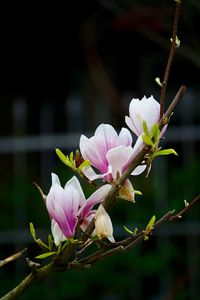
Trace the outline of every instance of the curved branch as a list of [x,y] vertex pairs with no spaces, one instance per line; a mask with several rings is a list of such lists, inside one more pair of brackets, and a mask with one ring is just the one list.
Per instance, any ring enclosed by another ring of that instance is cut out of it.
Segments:
[[155,228],[157,228],[166,222],[179,220],[178,219],[184,214],[194,205],[200,202],[200,193],[195,199],[177,214],[174,214],[176,210],[170,211],[168,212],[157,221],[147,233],[145,229],[140,231],[139,233],[133,236],[127,238],[121,241],[109,244],[107,244],[105,248],[102,250],[97,251],[81,259],[78,259],[78,255],[73,262],[69,263],[67,269],[73,268],[74,269],[82,269],[86,268],[91,267],[92,264],[104,258],[105,257],[113,255],[117,253],[123,252],[127,252],[127,251],[141,243],[142,243],[146,236],[152,235],[153,232]]
[[176,1],[176,6],[174,20],[173,24],[172,39],[170,51],[166,67],[163,80],[162,82],[160,98],[160,118],[163,116],[165,104],[166,95],[166,91],[169,77],[171,67],[175,53],[177,45],[176,44],[177,33],[179,17],[180,15],[181,1]]

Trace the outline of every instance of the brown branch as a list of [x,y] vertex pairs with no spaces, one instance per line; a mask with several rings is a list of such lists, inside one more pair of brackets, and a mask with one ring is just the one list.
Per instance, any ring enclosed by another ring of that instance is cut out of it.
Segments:
[[91,264],[97,261],[106,257],[111,256],[117,253],[122,252],[123,252],[124,248],[122,245],[119,246],[112,249],[110,249],[106,251],[106,250],[102,252],[103,251],[98,251],[84,258],[79,261],[78,262],[78,263],[85,264]]
[[166,67],[163,80],[162,83],[160,97],[160,118],[162,118],[164,112],[165,106],[166,92],[169,76],[171,67],[175,53],[177,45],[176,46],[176,41],[178,25],[179,18],[180,14],[181,6],[181,1],[176,1],[176,6],[174,18],[172,34],[172,39],[170,51]]
[[175,211],[175,210],[171,211],[170,211],[167,213],[154,224],[154,228],[158,227],[163,223],[170,220],[171,217]]
[[27,249],[28,248],[26,248],[22,250],[2,260],[0,260],[0,267],[1,267],[10,262],[19,258]]
[[[86,269],[90,268],[92,264],[106,257],[111,256],[117,253],[126,252],[142,242],[147,234],[144,229],[137,234],[135,236],[126,238],[122,241],[110,244],[107,244],[108,248],[101,250],[89,255],[86,257],[79,260],[75,260],[69,263],[66,262],[61,265],[59,263],[60,259],[56,260],[56,259],[47,265],[41,268],[34,270],[16,287],[11,291],[1,298],[0,300],[13,300],[24,293],[27,288],[34,282],[41,280],[58,270],[63,271],[70,269]],[[150,231],[148,231],[148,236],[152,234],[154,229],[164,223],[168,221],[175,221],[179,219],[184,214],[196,204],[200,201],[200,193],[196,198],[191,201],[187,206],[178,213],[174,215],[174,211],[170,211],[167,213],[156,222]],[[71,251],[69,251],[68,258],[71,252]],[[66,256],[66,252],[62,254]],[[115,247],[111,249],[110,247]]]
[[162,127],[168,123],[169,123],[169,120],[172,113],[174,112],[175,108],[179,102],[182,98],[186,90],[186,88],[184,85],[180,87],[176,95],[169,106],[163,117],[161,118],[160,122],[159,126],[160,124],[160,129],[162,129]]
[[[147,234],[146,234],[145,230],[141,230],[139,233],[132,237],[129,237],[119,242],[112,243],[107,245],[108,248],[104,251],[98,251],[77,262],[79,264],[91,264],[107,256],[112,255],[119,252],[126,252],[129,250],[142,242]],[[164,216],[163,216],[153,225],[152,229],[148,232],[148,236],[152,234],[154,229],[160,226],[164,223],[170,221],[175,221],[181,218],[183,214],[185,214],[192,207],[199,202],[200,202],[200,193],[196,198],[191,201],[188,205],[177,214],[174,215],[175,210],[167,212]],[[111,247],[113,247],[112,249],[108,250],[107,249]]]

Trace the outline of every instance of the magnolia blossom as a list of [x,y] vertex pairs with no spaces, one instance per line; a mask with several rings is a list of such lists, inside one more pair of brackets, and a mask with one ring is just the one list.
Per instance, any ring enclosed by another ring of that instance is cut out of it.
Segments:
[[66,240],[66,238],[64,234],[62,232],[59,226],[55,221],[56,220],[52,219],[51,224],[51,229],[54,241],[57,246],[62,242]]
[[[82,170],[84,174],[88,179],[92,181],[99,178],[102,178],[108,182],[115,182],[120,175],[125,171],[130,163],[136,156],[141,149],[143,144],[143,142],[141,138],[138,139],[134,147],[132,147],[132,138],[130,133],[127,128],[122,128],[119,135],[111,125],[107,124],[100,124],[96,130],[94,136],[87,138],[86,136],[82,135],[80,139],[80,150],[83,157],[86,161],[86,159],[90,161],[92,166],[99,170],[100,174],[96,174],[92,167],[87,167]],[[145,166],[139,166],[133,171],[132,175],[137,175],[144,171]],[[134,200],[134,191],[132,186],[129,181],[128,186],[132,188],[130,188],[130,200]]]
[[112,242],[116,242],[115,241],[113,237],[113,228],[111,220],[108,214],[102,205],[100,205],[95,215],[95,234],[101,239],[106,238]]
[[159,123],[160,117],[160,104],[155,100],[153,96],[148,97],[147,99],[145,95],[141,100],[133,98],[131,102],[130,101],[129,112],[130,117],[126,116],[125,121],[128,127],[138,136],[140,136],[143,132],[143,121],[145,121],[147,125],[149,132],[151,132],[151,130],[154,125],[154,124]]
[[61,187],[59,178],[56,174],[52,173],[52,185],[46,199],[46,203],[47,209],[52,220],[52,232],[54,240],[57,245],[66,238],[69,238],[74,236],[77,224],[79,223],[80,225],[88,220],[91,220],[91,214],[93,217],[96,211],[92,210],[95,204],[99,203],[104,200],[111,187],[109,184],[107,184],[101,187],[96,191],[86,200],[80,184],[77,178],[74,176],[69,180],[63,188]]

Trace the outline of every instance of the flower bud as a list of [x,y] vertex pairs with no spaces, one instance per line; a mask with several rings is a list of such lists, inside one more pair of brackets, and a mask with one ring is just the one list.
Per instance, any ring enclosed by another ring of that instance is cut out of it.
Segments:
[[115,242],[114,238],[113,237],[113,228],[111,220],[108,214],[102,205],[100,205],[96,213],[95,218],[95,225],[96,235],[101,239],[106,238],[111,242]]

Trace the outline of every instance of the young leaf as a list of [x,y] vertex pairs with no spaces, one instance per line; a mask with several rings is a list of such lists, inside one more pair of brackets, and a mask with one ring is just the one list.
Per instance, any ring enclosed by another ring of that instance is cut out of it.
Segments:
[[158,123],[154,124],[154,125],[151,131],[151,134],[153,138],[155,143],[157,144],[159,142],[160,136],[160,131]]
[[143,121],[143,126],[144,134],[149,137],[150,137],[150,136],[147,125],[145,121]]
[[44,259],[45,258],[53,255],[57,253],[54,251],[52,252],[47,252],[37,256],[34,258],[40,259]]
[[147,226],[146,227],[145,232],[146,234],[150,233],[153,228],[156,218],[155,214],[150,220]]
[[44,243],[41,239],[37,239],[35,240],[39,246],[45,248],[49,250],[49,246]]
[[158,156],[166,155],[173,154],[177,156],[178,156],[177,152],[173,149],[163,149],[165,150],[160,150],[156,151],[153,155],[153,159],[154,158]]
[[71,162],[74,166],[74,155],[72,151],[69,156],[70,163]]
[[[58,148],[54,149],[56,150],[56,153],[60,159],[65,165],[69,167],[73,170],[76,170],[76,168],[72,162],[70,161],[69,157],[64,155]],[[72,157],[72,156],[70,153],[71,157]]]
[[153,146],[153,142],[152,142],[150,137],[144,134],[143,133],[142,138],[144,143],[148,146],[154,147]]
[[142,192],[138,190],[134,190],[134,193],[137,195],[142,195]]
[[60,159],[63,163],[69,166],[69,161],[68,157],[64,155],[60,149],[57,148],[55,149],[56,153]]
[[81,172],[82,172],[82,169],[86,167],[90,167],[91,165],[90,161],[88,160],[84,160],[78,168],[78,171]]
[[36,235],[33,223],[30,222],[30,232],[34,240],[36,241]]
[[132,231],[128,228],[125,226],[123,226],[123,227],[127,233],[131,234],[132,235],[133,235],[133,231]]
[[136,235],[138,231],[138,228],[135,228],[133,232],[133,235]]

